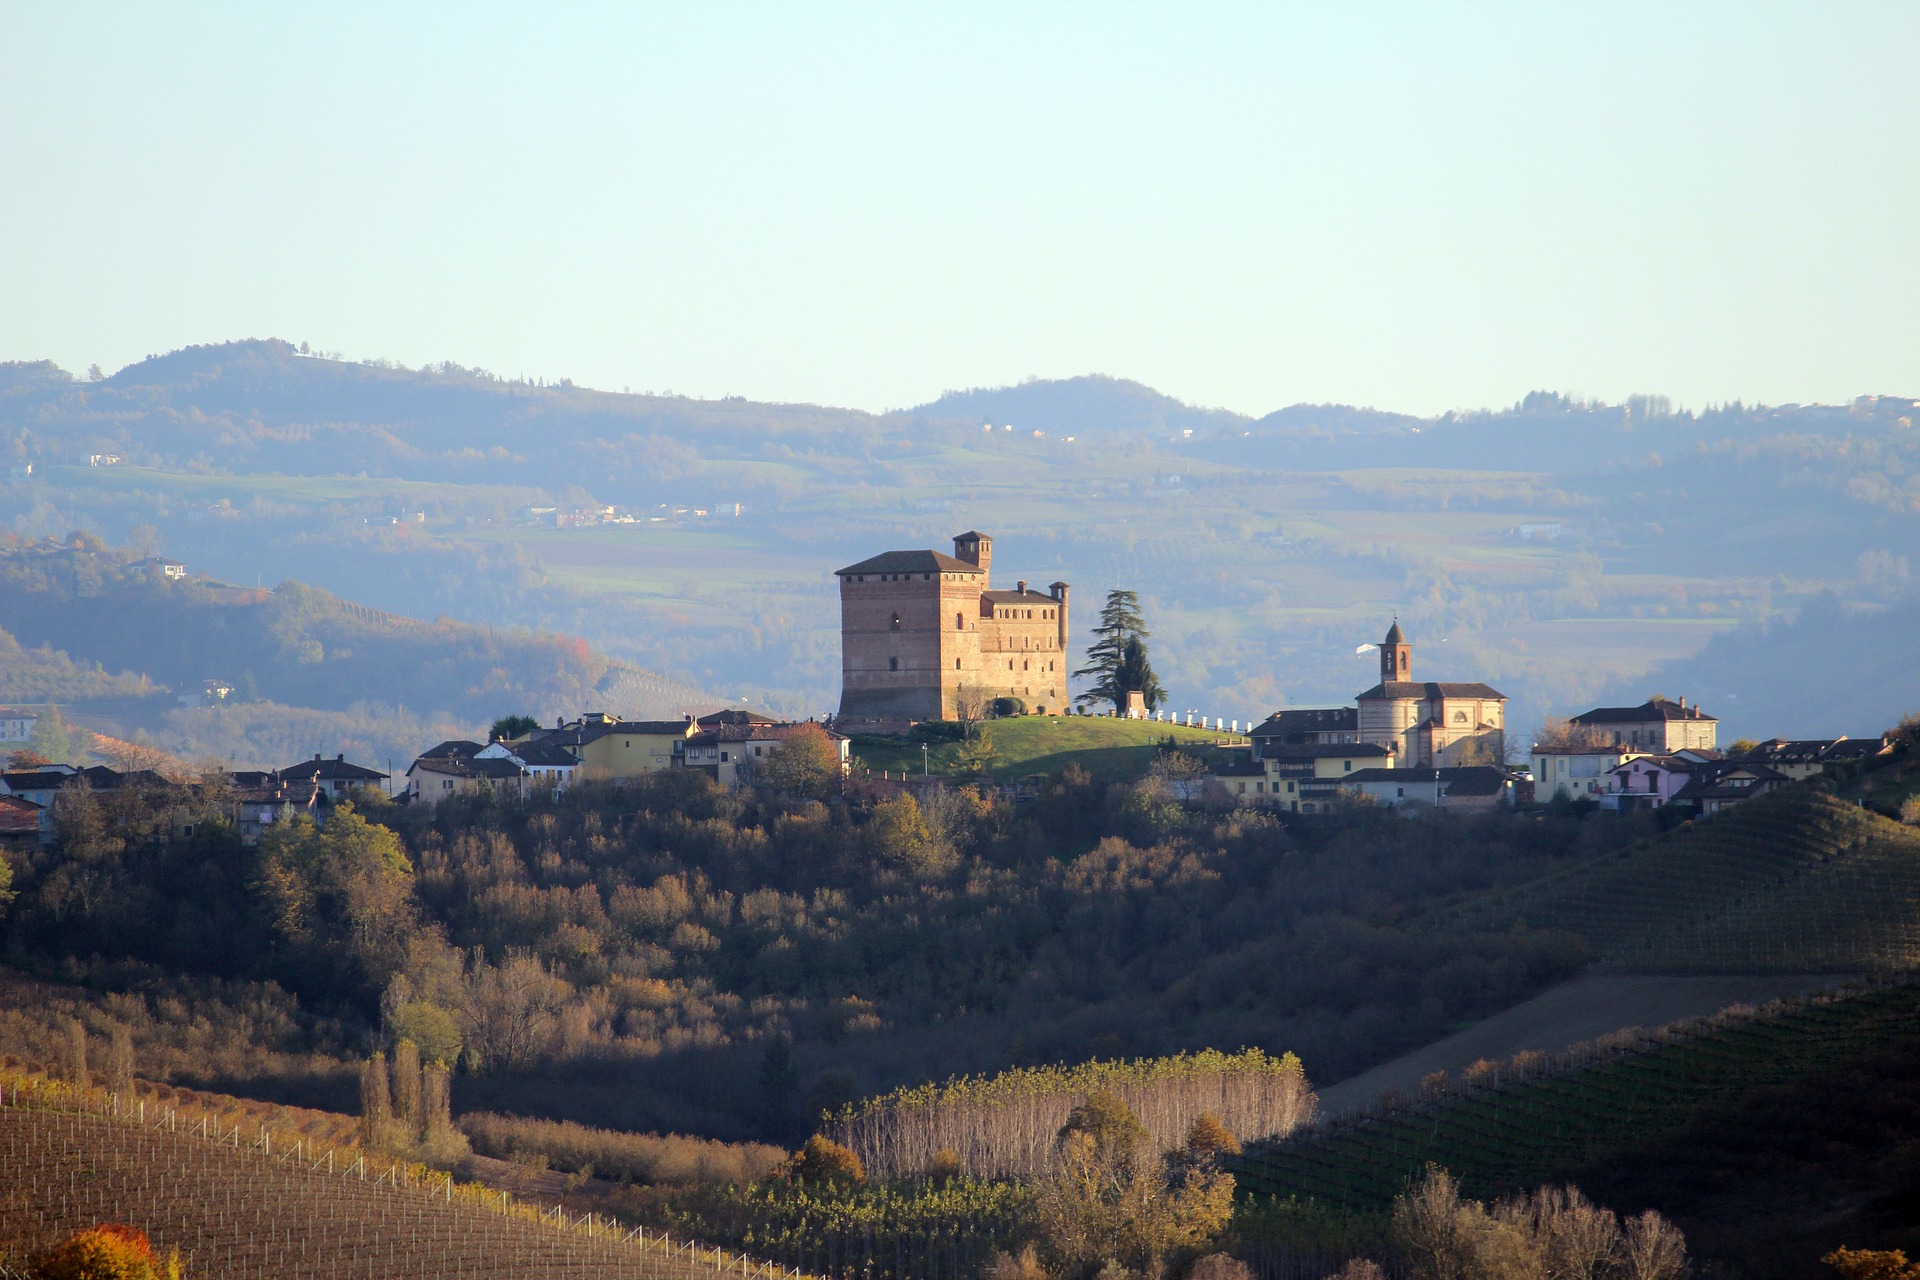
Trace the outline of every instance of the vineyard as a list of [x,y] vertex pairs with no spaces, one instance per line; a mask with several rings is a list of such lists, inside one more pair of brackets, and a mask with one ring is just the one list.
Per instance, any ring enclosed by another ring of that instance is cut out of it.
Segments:
[[1428,927],[1495,932],[1517,926],[1579,933],[1608,966],[1647,972],[1885,972],[1909,969],[1920,963],[1920,833],[1808,788],[1796,787],[1697,822],[1626,851],[1581,864],[1507,891],[1486,895],[1435,918]]
[[1738,1009],[1647,1033],[1634,1028],[1552,1057],[1530,1053],[1505,1064],[1481,1063],[1450,1085],[1435,1081],[1425,1102],[1381,1107],[1280,1143],[1249,1151],[1233,1165],[1242,1190],[1256,1197],[1297,1198],[1350,1209],[1382,1209],[1430,1162],[1452,1170],[1473,1195],[1493,1195],[1550,1182],[1620,1146],[1678,1132],[1701,1106],[1738,1097],[1755,1088],[1785,1086],[1851,1057],[1920,1021],[1920,986],[1896,985],[1787,1002],[1758,1011]]
[[1026,1069],[896,1090],[852,1106],[827,1126],[828,1135],[857,1153],[871,1174],[899,1178],[929,1170],[938,1154],[949,1153],[967,1173],[980,1178],[1045,1176],[1053,1170],[1056,1137],[1074,1105],[1092,1090],[1117,1095],[1141,1121],[1159,1150],[1179,1147],[1196,1117],[1209,1112],[1242,1140],[1285,1135],[1313,1118],[1316,1102],[1298,1058],[1290,1053],[1275,1059],[1256,1049],[1230,1055],[1212,1050],[1163,1058]]
[[813,1274],[857,1280],[971,1280],[997,1249],[1015,1250],[1034,1233],[1032,1188],[1019,1182],[954,1179],[856,1185],[767,1182],[743,1188],[707,1186],[677,1195],[671,1219],[685,1230]]
[[508,1196],[423,1169],[306,1141],[275,1143],[271,1128],[224,1127],[209,1111],[186,1111],[141,1099],[125,1106],[116,1098],[28,1077],[11,1077],[0,1090],[0,1267],[72,1231],[104,1222],[124,1222],[146,1231],[160,1250],[179,1249],[194,1280],[397,1276],[607,1278],[643,1280],[713,1280],[729,1274],[766,1280],[799,1280],[784,1269],[657,1233],[514,1203]]

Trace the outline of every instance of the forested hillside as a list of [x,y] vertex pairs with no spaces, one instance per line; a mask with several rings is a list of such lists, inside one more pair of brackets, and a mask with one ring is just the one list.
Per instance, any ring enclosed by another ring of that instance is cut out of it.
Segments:
[[[1842,406],[1672,406],[1652,395],[1615,405],[1532,392],[1507,408],[1421,417],[1355,406],[1295,405],[1261,416],[1195,408],[1122,378],[1088,377],[964,391],[893,413],[617,392],[508,379],[447,363],[413,370],[262,341],[183,349],[86,382],[44,363],[0,372],[0,452],[35,472],[0,486],[0,516],[34,537],[91,527],[116,540],[147,529],[167,551],[232,582],[302,581],[398,614],[560,630],[645,669],[802,715],[831,708],[837,697],[837,613],[830,570],[888,547],[935,546],[968,526],[996,534],[1002,577],[1070,581],[1080,602],[1118,586],[1139,591],[1155,634],[1155,666],[1179,706],[1255,719],[1282,705],[1344,700],[1371,681],[1364,654],[1396,611],[1415,639],[1423,676],[1488,681],[1513,698],[1509,721],[1526,734],[1544,714],[1578,712],[1604,696],[1644,696],[1656,668],[1697,655],[1713,637],[1784,620],[1831,592],[1842,612],[1817,604],[1804,626],[1809,646],[1837,644],[1858,663],[1798,663],[1794,681],[1776,679],[1780,662],[1804,656],[1772,645],[1750,660],[1674,670],[1734,734],[1870,732],[1859,679],[1887,647],[1863,618],[1915,595],[1910,548],[1920,544],[1920,445],[1913,400],[1867,396]],[[1881,694],[1891,712],[1920,704],[1920,678],[1895,665]]]
[[[58,544],[0,538],[0,687],[24,701],[103,704],[114,718],[151,733],[157,745],[191,757],[239,755],[245,764],[284,764],[312,751],[347,751],[403,760],[449,730],[471,731],[509,709],[549,717],[607,705],[626,714],[668,716],[715,705],[716,699],[606,658],[579,639],[517,627],[480,627],[445,619],[427,622],[373,610],[290,580],[269,589],[236,587],[199,576],[168,578],[127,551],[80,533]],[[232,692],[199,706],[210,683]]]
[[[296,818],[241,846],[216,782],[191,790],[62,793],[54,848],[12,858],[4,956],[30,974],[0,1006],[0,1048],[54,1061],[75,1016],[169,1081],[287,1103],[351,1108],[373,1052],[452,1067],[451,1109],[491,1152],[552,1162],[582,1181],[602,1162],[651,1183],[615,1201],[650,1221],[675,1223],[838,1275],[950,1276],[1031,1235],[1045,1215],[1062,1112],[1109,1092],[1159,1148],[1210,1119],[1231,1137],[1290,1132],[1313,1117],[1312,1086],[1329,1084],[1528,998],[1589,964],[1912,971],[1919,920],[1910,829],[1836,797],[1910,788],[1915,735],[1904,726],[1890,755],[1677,828],[1654,814],[1400,815],[1363,806],[1310,818],[1180,802],[1173,790],[1187,763],[1168,756],[1137,781],[1097,782],[1076,766],[1022,798],[964,788],[913,795],[898,784],[764,777],[739,790],[686,771],[511,800],[480,796],[402,808],[368,792],[318,827]],[[1534,1130],[1502,1121],[1499,1144],[1414,1122],[1396,1159],[1442,1139],[1522,1182],[1604,1153],[1587,1138],[1658,1145],[1672,1137],[1671,1115],[1641,1126],[1635,1103]],[[726,1152],[644,1132],[793,1145],[825,1125],[874,1165],[875,1181],[767,1177],[759,1147]],[[1324,1237],[1325,1205],[1237,1219],[1235,1248]],[[1849,1040],[1827,1036],[1819,1054],[1744,1055],[1749,1066],[1842,1070]],[[728,1191],[693,1167],[756,1169],[762,1181]],[[944,1264],[910,1252],[930,1232],[949,1250]],[[1594,1085],[1609,1106],[1637,1096],[1633,1086]],[[1471,1087],[1505,1079],[1491,1063],[1464,1073]],[[1835,933],[1821,926],[1850,913],[1873,926]],[[1569,1133],[1587,1145],[1535,1155]],[[1755,1085],[1807,1082],[1761,1072]]]

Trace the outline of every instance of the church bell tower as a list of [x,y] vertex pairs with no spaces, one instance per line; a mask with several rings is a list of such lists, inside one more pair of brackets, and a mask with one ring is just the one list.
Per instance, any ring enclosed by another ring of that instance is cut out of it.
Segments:
[[1390,630],[1380,645],[1381,679],[1383,683],[1411,681],[1411,645],[1407,640],[1396,617]]

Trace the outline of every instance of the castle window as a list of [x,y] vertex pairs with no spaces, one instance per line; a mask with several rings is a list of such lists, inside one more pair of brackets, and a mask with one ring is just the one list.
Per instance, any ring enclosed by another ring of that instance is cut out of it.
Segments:
[[954,663],[955,670],[960,670],[962,665],[960,658],[955,658]]
[[899,659],[896,657],[889,657],[889,669],[892,671],[899,671]]
[[956,630],[964,631],[965,625],[964,614],[956,612],[955,621]]

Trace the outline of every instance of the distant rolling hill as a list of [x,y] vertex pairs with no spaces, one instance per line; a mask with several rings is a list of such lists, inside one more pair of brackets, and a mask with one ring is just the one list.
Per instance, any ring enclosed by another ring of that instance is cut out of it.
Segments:
[[[890,547],[937,547],[968,526],[995,534],[1005,577],[1070,581],[1083,625],[1110,589],[1136,590],[1149,614],[1156,672],[1182,710],[1255,720],[1280,707],[1346,699],[1369,681],[1354,652],[1397,612],[1421,645],[1418,664],[1431,678],[1484,680],[1511,696],[1509,723],[1519,735],[1698,652],[1715,635],[1777,620],[1829,589],[1853,607],[1897,599],[1919,534],[1920,447],[1915,400],[1873,395],[1836,405],[1715,405],[1676,410],[1654,395],[1612,404],[1536,390],[1503,407],[1418,416],[1356,405],[1288,405],[1261,415],[1198,407],[1123,377],[1084,376],[957,391],[895,413],[594,389],[441,363],[417,369],[337,358],[268,339],[188,347],[85,381],[44,362],[0,365],[0,448],[21,471],[0,484],[0,522],[36,538],[88,527],[118,540],[150,527],[167,550],[236,583],[304,582],[394,613],[567,632],[641,668],[804,715],[831,708],[839,684],[833,568]],[[1711,670],[1679,670],[1738,733],[1869,731],[1848,685],[1795,678],[1730,685]],[[1876,663],[1888,646],[1864,632],[1846,653]]]
[[[84,539],[62,544],[21,542],[0,549],[0,623],[19,643],[0,647],[0,686],[33,689],[104,712],[110,721],[148,732],[156,745],[192,758],[211,755],[255,765],[288,763],[318,750],[402,761],[449,732],[472,733],[503,714],[528,713],[542,719],[600,709],[632,717],[669,718],[722,706],[726,700],[597,653],[582,639],[527,629],[482,627],[446,620],[428,622],[371,609],[293,581],[268,589],[239,588],[195,576],[167,579],[124,553]],[[81,683],[60,676],[94,665],[126,676]],[[223,698],[205,696],[212,683],[232,690]]]
[[1254,420],[1232,411],[1195,407],[1134,381],[1099,375],[1053,380],[1034,379],[1014,386],[951,391],[908,412],[936,419],[965,419],[1023,433],[1039,430],[1062,433],[1141,434],[1177,434],[1183,430],[1229,430],[1246,428]]
[[1615,701],[1641,702],[1648,690],[1687,690],[1720,719],[1722,744],[1737,738],[1873,736],[1895,725],[1904,714],[1920,712],[1920,666],[1911,658],[1920,633],[1920,597],[1903,598],[1883,607],[1847,608],[1831,595],[1816,598],[1793,617],[1713,637],[1698,654],[1658,667],[1632,683],[1617,684],[1610,694]]

